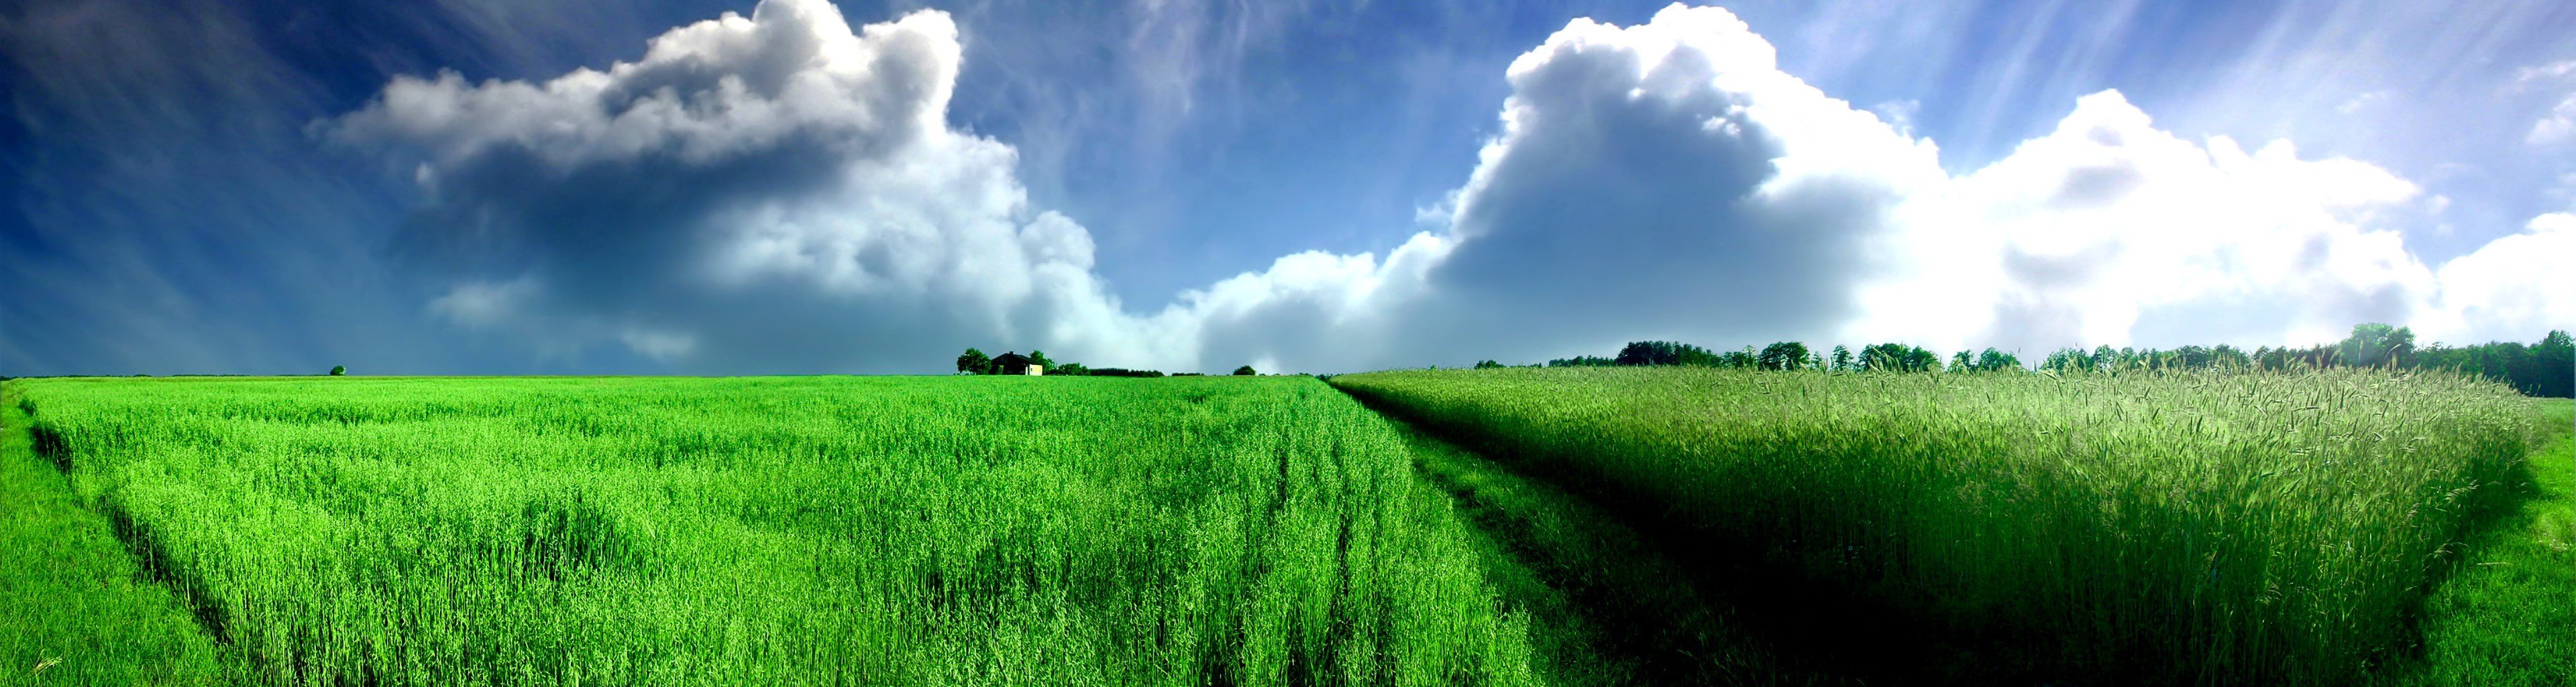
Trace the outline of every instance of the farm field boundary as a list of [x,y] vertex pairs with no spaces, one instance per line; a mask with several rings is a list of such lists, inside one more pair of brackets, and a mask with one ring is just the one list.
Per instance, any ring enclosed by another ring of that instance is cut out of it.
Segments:
[[1757,590],[1766,595],[1822,594],[1801,602],[1891,609],[1889,616],[1959,641],[1956,666],[1931,647],[1916,680],[2186,684],[2350,684],[2406,653],[2409,618],[2458,555],[2460,541],[2511,507],[2539,431],[2526,399],[2498,386],[2451,377],[2345,371],[2312,375],[2160,374],[2059,378],[2037,375],[1840,375],[1736,371],[1611,369],[1398,372],[1335,376],[1333,384],[1534,474],[1630,512],[1662,510],[1637,528],[1683,533],[1662,538],[1666,551],[1723,552],[1704,564],[1735,557],[1791,586]]
[[[60,446],[56,465],[36,464],[71,500],[126,521],[143,570],[209,605],[241,659],[213,672],[249,684],[935,684],[1536,685],[1546,681],[1530,646],[1548,633],[1500,597],[1484,573],[1473,530],[1441,493],[1416,475],[1394,427],[1310,378],[1167,380],[999,378],[435,379],[37,379],[26,388],[39,427]],[[161,626],[195,632],[185,611],[171,611]],[[108,561],[136,565],[107,538]],[[60,684],[126,684],[108,676]],[[80,622],[41,610],[43,623]]]
[[0,683],[43,685],[226,685],[239,668],[239,658],[202,631],[187,605],[137,567],[106,517],[80,504],[56,462],[34,450],[29,419],[14,382],[0,382],[0,550],[9,562],[0,566]]
[[1607,510],[1547,482],[1516,474],[1499,464],[1395,418],[1403,427],[1418,469],[1455,499],[1463,513],[1518,562],[1512,569],[1531,571],[1530,591],[1503,585],[1507,596],[1538,599],[1527,604],[1545,617],[1561,616],[1558,626],[1578,628],[1593,670],[1563,684],[1835,685],[1860,683],[1849,672],[1781,652],[1770,639],[1748,629],[1736,596],[1724,590],[1705,594],[1686,565]]
[[2534,412],[2555,438],[2535,458],[2527,495],[2511,512],[2470,538],[2452,573],[2435,588],[2422,615],[2422,651],[2396,664],[2379,683],[2428,687],[2537,687],[2576,684],[2576,605],[2576,400],[2534,399]]
[[1361,403],[1405,427],[1424,476],[1451,493],[1471,520],[1518,555],[1587,625],[1609,630],[1587,639],[1624,675],[1646,678],[1634,684],[1743,684],[1788,685],[1972,683],[1995,672],[1974,651],[1945,639],[1941,630],[1892,606],[1847,594],[1831,585],[1764,564],[1742,547],[1708,547],[1706,528],[1675,520],[1672,505],[1641,497],[1579,471],[1547,468],[1544,459],[1520,453],[1525,448],[1468,431],[1438,428],[1408,409],[1344,387]]

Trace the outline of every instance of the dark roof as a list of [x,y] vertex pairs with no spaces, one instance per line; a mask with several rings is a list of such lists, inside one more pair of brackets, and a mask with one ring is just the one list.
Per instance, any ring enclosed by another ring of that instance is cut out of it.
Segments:
[[996,356],[991,360],[998,365],[1020,365],[1024,366],[1031,363],[1030,359],[1015,352],[1007,352],[1000,356]]

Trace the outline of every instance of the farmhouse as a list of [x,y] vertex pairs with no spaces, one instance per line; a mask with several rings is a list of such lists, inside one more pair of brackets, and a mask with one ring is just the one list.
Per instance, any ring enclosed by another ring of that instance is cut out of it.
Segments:
[[1007,375],[1021,375],[1038,376],[1043,375],[1044,369],[1043,365],[1033,363],[1028,357],[1012,352],[1006,352],[1005,354],[995,357],[992,362],[997,373]]

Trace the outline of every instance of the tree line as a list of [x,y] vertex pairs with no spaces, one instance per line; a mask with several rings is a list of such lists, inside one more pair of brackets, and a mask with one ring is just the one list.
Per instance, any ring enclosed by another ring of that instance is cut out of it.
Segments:
[[[2019,359],[2012,354],[1989,348],[1980,353],[1961,350],[1946,367],[1939,355],[1925,348],[1896,343],[1866,345],[1858,354],[1839,344],[1828,352],[1812,351],[1802,342],[1778,342],[1759,348],[1748,346],[1738,350],[1721,353],[1690,344],[1670,341],[1644,341],[1628,343],[1615,357],[1582,356],[1550,360],[1546,367],[1634,366],[1671,365],[1789,371],[1813,369],[1843,372],[1935,372],[1996,371],[2022,368]],[[1487,360],[1478,367],[1501,366]]]
[[[2576,346],[2567,330],[2551,330],[2537,343],[2499,342],[2460,346],[2437,343],[2419,347],[2410,329],[2369,322],[2355,326],[2350,336],[2339,342],[2303,347],[2258,347],[2250,352],[2227,344],[2166,349],[2099,346],[2093,349],[2064,348],[2050,354],[2029,368],[2014,354],[1989,347],[1977,353],[1962,349],[1948,359],[1922,347],[1896,343],[1869,344],[1856,353],[1838,344],[1828,352],[1813,351],[1801,342],[1782,342],[1720,353],[1696,345],[1670,341],[1631,341],[1613,357],[1581,356],[1549,360],[1546,367],[1641,366],[1669,365],[1790,371],[1812,369],[1846,372],[1936,373],[2034,371],[2070,372],[2232,368],[2278,371],[2340,367],[2372,367],[2456,371],[2507,384],[2528,396],[2576,397]],[[1494,360],[1479,361],[1476,368],[1507,367]]]
[[[1197,373],[1173,373],[1169,375],[1161,371],[1110,367],[1092,368],[1077,362],[1056,362],[1050,359],[1040,350],[1032,350],[1026,357],[1031,364],[1042,366],[1046,375],[1157,378],[1168,376],[1201,376]],[[1000,374],[1004,372],[994,358],[971,346],[956,358],[956,371],[961,374],[984,375]],[[1249,364],[1235,369],[1231,374],[1235,376],[1257,376],[1257,371]]]

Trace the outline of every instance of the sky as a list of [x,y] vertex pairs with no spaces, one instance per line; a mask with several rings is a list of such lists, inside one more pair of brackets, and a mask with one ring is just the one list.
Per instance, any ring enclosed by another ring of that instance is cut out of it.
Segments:
[[1816,348],[1898,341],[1943,351],[1994,347],[2032,360],[2060,347],[2315,344],[2369,321],[2411,326],[2421,342],[2521,341],[2576,323],[2576,3],[2542,1],[1620,2],[875,2],[615,0],[234,3],[211,0],[4,0],[0,24],[0,375],[177,373],[578,374],[942,373],[960,350],[1044,351],[1059,361],[1183,371],[1334,372],[1609,354],[1625,341],[1667,338],[1724,350],[1791,339]]

